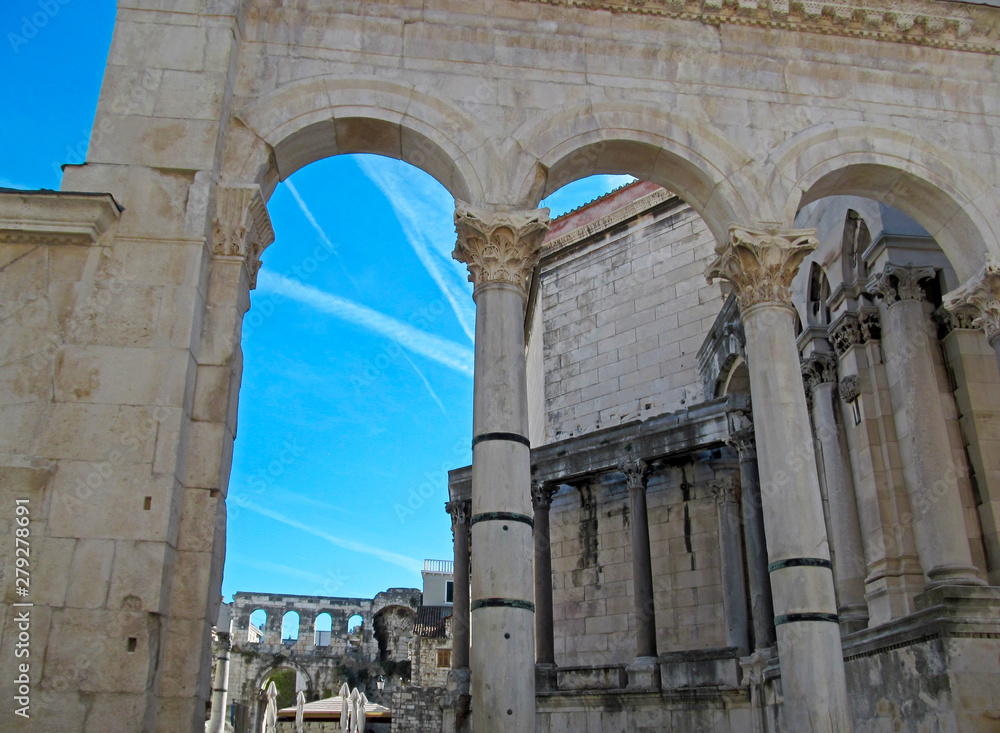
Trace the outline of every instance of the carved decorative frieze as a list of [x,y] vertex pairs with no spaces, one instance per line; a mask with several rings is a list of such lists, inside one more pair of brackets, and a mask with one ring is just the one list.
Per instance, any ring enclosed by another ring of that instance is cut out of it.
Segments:
[[492,212],[474,207],[464,202],[456,202],[455,223],[458,237],[453,257],[469,266],[469,280],[477,286],[487,283],[510,283],[527,293],[528,280],[539,257],[543,239],[549,225],[548,209],[519,212]]
[[802,376],[808,402],[811,402],[813,390],[818,384],[837,382],[837,358],[833,354],[823,353],[814,353],[802,360],[801,367]]
[[471,499],[460,499],[447,502],[445,506],[447,512],[451,515],[453,525],[469,525],[471,518]]
[[929,266],[916,266],[912,265],[902,266],[887,263],[882,272],[873,274],[869,279],[866,286],[867,292],[884,300],[887,305],[903,300],[919,300],[925,297],[924,289],[918,283],[923,280],[936,277],[936,269]]
[[869,307],[857,312],[849,312],[844,314],[829,327],[828,338],[839,357],[843,356],[851,346],[864,344],[871,340],[881,340],[881,327],[880,318],[877,308]]
[[791,2],[787,0],[740,0],[733,2],[718,0],[539,0],[521,0],[542,4],[690,20],[712,25],[732,24],[873,39],[993,54],[1000,52],[1000,13],[995,8],[967,3],[948,3],[929,0],[848,0]]
[[550,508],[552,498],[558,489],[558,485],[550,482],[541,482],[533,481],[531,485],[531,496],[532,506],[534,510]]
[[802,261],[818,244],[814,229],[792,230],[783,231],[775,227],[761,229],[748,227],[732,226],[730,230],[730,244],[724,249],[717,252],[719,256],[710,266],[706,274],[709,282],[717,278],[725,279],[732,283],[740,309],[744,314],[748,308],[761,303],[791,304],[791,283]]
[[619,461],[618,470],[625,476],[627,485],[630,491],[635,490],[645,490],[648,477],[650,470],[648,463],[642,459],[632,458],[624,458]]
[[251,290],[255,287],[257,274],[261,265],[260,257],[264,249],[274,241],[274,233],[266,207],[258,187],[238,187],[218,186],[216,190],[216,213],[213,223],[213,255],[226,257],[234,256],[243,258],[248,272]]
[[984,268],[958,289],[945,296],[943,306],[955,316],[961,318],[960,314],[973,315],[971,327],[984,329],[990,343],[994,344],[1000,336],[1000,265],[988,260]]
[[860,395],[860,383],[858,375],[849,375],[840,380],[839,385],[839,392],[842,400],[846,403],[850,403],[857,399]]
[[934,311],[932,315],[935,322],[939,324],[945,335],[955,330],[979,330],[978,311],[969,305],[957,304],[954,310],[949,310],[943,305]]

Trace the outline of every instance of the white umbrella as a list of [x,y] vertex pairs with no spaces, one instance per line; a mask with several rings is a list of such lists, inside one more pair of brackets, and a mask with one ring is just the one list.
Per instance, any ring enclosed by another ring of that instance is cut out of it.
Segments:
[[349,689],[347,684],[343,683],[338,694],[341,698],[341,714],[340,718],[341,730],[346,733],[348,731],[350,714],[349,701]]
[[264,722],[264,733],[276,733],[277,711],[276,700],[277,692],[275,684],[272,680],[269,684],[266,691],[267,699]]
[[358,733],[359,729],[358,727],[359,719],[358,705],[360,697],[358,690],[356,688],[352,689],[350,694],[351,706],[351,725],[349,733]]
[[365,733],[366,727],[366,716],[365,707],[368,701],[365,694],[361,693],[358,702],[358,729],[359,733]]
[[296,697],[296,714],[295,719],[296,733],[304,733],[304,716],[305,696],[303,690],[298,690]]

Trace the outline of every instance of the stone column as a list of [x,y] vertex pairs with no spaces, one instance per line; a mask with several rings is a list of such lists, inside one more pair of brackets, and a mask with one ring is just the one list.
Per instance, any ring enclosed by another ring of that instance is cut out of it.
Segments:
[[898,440],[903,461],[903,473],[913,519],[913,533],[922,567],[928,580],[926,589],[949,584],[983,584],[972,562],[960,493],[930,348],[938,348],[930,319],[925,310],[920,280],[936,277],[933,267],[896,266],[890,263],[868,280],[867,289],[879,299],[882,325],[882,338]]
[[723,601],[726,626],[726,646],[740,648],[744,654],[749,650],[747,612],[746,586],[741,536],[738,489],[735,477],[728,476],[712,484],[712,490],[717,502],[723,590]]
[[452,527],[454,546],[453,603],[453,647],[451,661],[452,670],[469,669],[470,632],[469,609],[470,598],[469,585],[469,523],[471,516],[471,500],[451,500],[446,505],[446,509],[452,518]]
[[828,514],[833,568],[841,629],[847,634],[867,627],[869,618],[865,596],[866,565],[859,518],[851,471],[840,422],[836,418],[836,405],[838,397],[837,360],[833,354],[814,353],[803,362],[802,372],[807,392],[811,397],[814,433],[820,448],[829,509]]
[[205,729],[205,733],[224,733],[225,729],[231,640],[230,632],[217,631],[218,649],[216,659],[216,669],[213,684],[210,719]]
[[548,222],[547,209],[528,212],[492,212],[458,202],[455,217],[458,236],[454,257],[468,265],[477,307],[475,349],[471,534],[473,554],[471,611],[476,638],[471,650],[473,729],[479,733],[535,730],[534,638],[532,560],[533,553],[524,333],[524,317],[528,280],[536,263]]
[[780,231],[776,228],[760,229],[732,226],[729,243],[718,249],[719,258],[708,268],[708,278],[722,277],[733,283],[746,333],[746,349],[762,483],[762,500],[784,700],[784,724],[789,731],[836,733],[851,730],[834,586],[814,452],[804,391],[798,386],[801,376],[794,331],[795,312],[791,304],[791,282],[803,258],[817,247],[814,230]]
[[945,296],[943,306],[950,311],[954,312],[962,308],[970,308],[977,314],[973,322],[974,327],[983,329],[1000,365],[1000,264],[988,260],[981,271],[971,278],[961,287]]
[[768,565],[757,461],[756,444],[752,424],[733,433],[728,442],[737,450],[740,464],[741,501],[750,603],[754,637],[754,650],[758,651],[775,645],[774,611]]
[[656,643],[656,627],[646,497],[646,490],[649,466],[644,460],[627,458],[620,461],[619,470],[624,474],[630,495],[630,512],[632,535],[633,590],[635,614],[636,658],[628,670],[628,687],[638,689],[658,689],[660,685],[660,674]]
[[532,486],[532,504],[534,511],[534,563],[535,608],[536,666],[536,685],[539,690],[556,690],[553,624],[551,555],[550,525],[549,515],[551,500],[558,487],[554,484],[534,482]]

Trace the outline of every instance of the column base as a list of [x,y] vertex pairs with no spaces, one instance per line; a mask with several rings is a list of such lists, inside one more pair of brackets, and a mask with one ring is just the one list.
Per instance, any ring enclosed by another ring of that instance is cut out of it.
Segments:
[[660,661],[658,657],[637,657],[633,663],[626,668],[628,678],[627,689],[644,690],[659,690],[661,686]]
[[986,582],[978,577],[978,570],[975,566],[967,565],[957,565],[953,566],[941,566],[933,569],[927,573],[928,581],[925,586],[925,592],[941,587],[953,585],[972,586],[987,586]]
[[535,665],[536,692],[545,692],[556,691],[558,688],[556,668],[556,664],[546,663],[539,663]]

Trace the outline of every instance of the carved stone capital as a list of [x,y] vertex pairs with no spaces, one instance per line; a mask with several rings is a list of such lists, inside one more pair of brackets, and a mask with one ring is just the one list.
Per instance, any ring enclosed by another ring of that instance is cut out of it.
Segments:
[[531,485],[531,496],[532,506],[534,510],[545,509],[550,509],[552,497],[558,489],[558,484],[550,482],[541,482],[533,481]]
[[860,395],[860,384],[858,375],[849,375],[840,380],[839,385],[839,392],[842,400],[846,403],[850,403],[857,399]]
[[247,268],[251,290],[255,287],[257,274],[261,265],[260,257],[264,249],[274,241],[275,236],[266,207],[258,187],[240,187],[218,186],[216,190],[216,214],[213,220],[213,255],[223,257],[242,257]]
[[471,518],[471,499],[460,499],[447,502],[445,506],[446,510],[451,516],[453,525],[469,525]]
[[885,301],[887,306],[902,300],[920,300],[926,295],[918,282],[937,276],[935,268],[928,266],[917,266],[911,265],[903,266],[887,263],[882,272],[873,274],[869,279],[866,286],[867,292]]
[[726,444],[734,448],[741,462],[745,461],[757,459],[755,436],[754,428],[751,426],[731,433],[730,437],[726,439]]
[[730,475],[714,481],[710,485],[710,492],[718,504],[729,503],[736,503],[739,498],[739,483],[735,477]]
[[648,463],[642,459],[632,458],[622,458],[618,464],[618,470],[625,476],[627,485],[630,491],[635,490],[645,490],[650,469]]
[[717,250],[718,257],[709,267],[706,276],[710,282],[717,278],[725,279],[732,283],[741,312],[758,303],[778,303],[787,305],[791,303],[791,283],[803,259],[818,246],[814,229],[792,230],[781,230],[775,227],[761,229],[747,227],[731,226],[730,231],[730,241],[727,247]]
[[456,202],[455,222],[457,233],[457,242],[452,257],[468,265],[470,282],[478,286],[488,283],[507,283],[518,286],[526,295],[528,280],[540,254],[542,242],[549,225],[548,209],[516,212],[492,212],[474,207],[464,202]]
[[1000,336],[1000,264],[988,260],[984,268],[959,288],[944,297],[943,307],[956,316],[963,311],[973,315],[971,326],[984,329],[990,343],[994,344]]
[[807,393],[811,394],[812,390],[819,384],[837,381],[837,368],[838,360],[833,354],[823,353],[814,353],[802,360],[801,367],[803,380]]
[[881,325],[880,318],[877,308],[869,307],[857,312],[849,312],[844,314],[831,325],[828,332],[828,337],[838,356],[843,356],[852,346],[864,344],[871,340],[881,340]]

